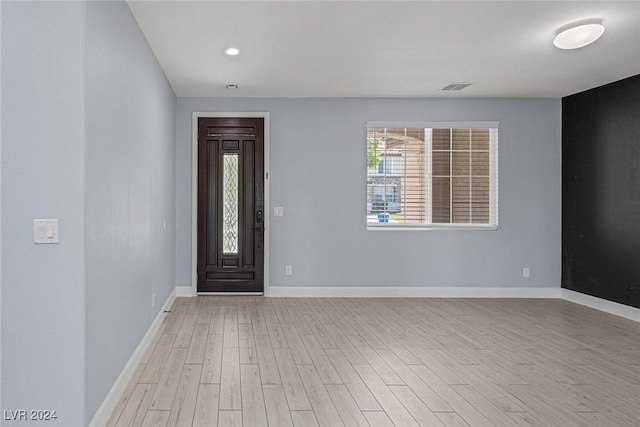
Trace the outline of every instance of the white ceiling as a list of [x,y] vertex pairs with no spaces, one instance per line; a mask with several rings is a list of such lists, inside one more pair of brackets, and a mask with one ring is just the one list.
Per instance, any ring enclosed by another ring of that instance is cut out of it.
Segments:
[[[546,1],[498,1],[494,2],[424,1],[151,1],[129,0],[128,4],[178,96],[215,97],[562,97],[640,73],[640,2]],[[561,51],[551,44],[558,27],[586,18],[601,18],[606,28],[604,35],[593,45],[573,51]],[[474,82],[471,86],[459,92],[441,92],[442,88],[452,82]],[[222,51],[231,45],[243,49],[239,57],[227,57]],[[237,84],[239,89],[226,89],[225,84]]]

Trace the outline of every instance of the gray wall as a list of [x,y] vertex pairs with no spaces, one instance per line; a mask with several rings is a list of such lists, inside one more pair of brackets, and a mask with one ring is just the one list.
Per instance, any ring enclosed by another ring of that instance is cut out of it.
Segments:
[[[271,217],[271,286],[446,286],[559,287],[561,275],[561,100],[536,99],[245,99],[178,98],[176,172],[176,285],[185,287],[191,284],[191,175],[192,111],[269,111],[271,115],[271,206],[285,206],[285,217]],[[374,232],[366,230],[366,164],[365,157],[366,121],[500,121],[499,150],[499,230],[489,231]],[[531,270],[531,278],[523,279],[521,269],[527,265]],[[284,276],[284,265],[293,265],[293,276]]]
[[[176,97],[125,2],[87,2],[86,9],[86,293],[86,402],[87,422],[92,417],[174,287],[175,229],[174,225],[175,185],[174,164]],[[150,306],[155,292],[155,307]],[[165,219],[168,229],[162,230]]]
[[[46,424],[70,427],[84,425],[85,254],[84,199],[85,114],[84,109],[84,4],[79,2],[3,2],[2,9],[2,234],[2,409],[56,409],[59,419]],[[33,218],[59,218],[60,244],[36,246],[33,241]],[[38,424],[38,422],[5,422],[13,426]]]
[[[59,419],[46,425],[85,426],[91,419],[175,286],[174,169],[176,98],[125,2],[2,2],[2,254],[2,409],[56,409]],[[36,245],[32,243],[33,218],[60,218],[60,243],[56,245]],[[150,306],[155,292],[156,305]]]
[[[3,408],[2,401],[2,329],[1,325],[2,321],[2,187],[1,183],[2,169],[2,115],[2,102],[0,102],[0,408]],[[0,0],[0,82],[2,81],[2,56],[1,52],[2,40],[1,21],[2,23],[2,3]],[[0,101],[2,98],[2,85],[0,84]]]

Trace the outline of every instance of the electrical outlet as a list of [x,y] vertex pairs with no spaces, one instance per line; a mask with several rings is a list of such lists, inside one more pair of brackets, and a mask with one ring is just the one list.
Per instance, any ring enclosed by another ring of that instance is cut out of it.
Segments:
[[155,306],[156,301],[155,300],[156,294],[154,293],[152,293],[152,298],[151,307],[154,308]]
[[530,276],[530,268],[528,267],[524,267],[522,272],[522,276],[525,278],[529,278]]
[[288,265],[286,266],[285,267],[285,275],[289,276],[292,275],[292,266]]
[[274,207],[274,216],[284,216],[284,207]]

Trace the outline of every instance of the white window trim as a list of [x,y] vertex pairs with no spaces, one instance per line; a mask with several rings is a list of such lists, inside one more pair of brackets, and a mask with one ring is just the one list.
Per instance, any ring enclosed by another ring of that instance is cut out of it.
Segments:
[[460,230],[497,230],[499,226],[495,225],[475,224],[422,224],[418,225],[408,224],[396,224],[382,223],[380,224],[372,223],[367,225],[367,230],[372,231],[430,231],[439,230],[443,231]]
[[484,129],[499,128],[500,121],[483,121],[449,122],[385,122],[371,121],[366,123],[366,128],[444,128],[465,128]]
[[489,201],[490,224],[432,224],[432,171],[431,167],[432,145],[432,129],[453,128],[466,128],[498,130],[500,121],[456,122],[381,122],[369,121],[365,123],[367,128],[422,128],[426,129],[425,138],[425,174],[428,197],[425,197],[425,224],[408,224],[370,223],[366,224],[368,231],[423,231],[480,230],[485,231],[498,229],[498,209],[497,211],[499,186],[498,179],[498,152],[496,148],[499,136],[497,132],[491,132],[489,153],[490,157],[490,182],[494,193]]
[[432,193],[433,190],[432,185],[432,160],[431,162],[432,154],[432,127],[427,127],[425,133],[425,137],[426,141],[424,161],[425,161],[425,166],[426,190],[428,197],[425,197],[425,217],[427,224],[431,224],[433,219],[432,206],[433,206]]

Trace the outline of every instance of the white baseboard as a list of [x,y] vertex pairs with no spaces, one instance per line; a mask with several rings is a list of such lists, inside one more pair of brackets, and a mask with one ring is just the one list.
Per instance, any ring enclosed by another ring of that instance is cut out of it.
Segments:
[[560,298],[560,288],[555,287],[533,288],[485,287],[292,287],[270,286],[269,297],[355,297],[366,298],[389,297],[410,298],[415,297],[448,298]]
[[170,309],[176,297],[176,289],[175,287],[152,323],[150,327],[135,350],[116,380],[91,421],[88,427],[102,427],[106,425],[114,410],[136,370],[145,353],[152,342],[166,315],[165,311]]
[[562,299],[582,305],[624,318],[638,322],[640,322],[640,309],[610,301],[600,298],[566,289],[561,289],[561,295]]
[[196,296],[196,293],[195,295],[191,286],[176,286],[176,297],[192,297]]

